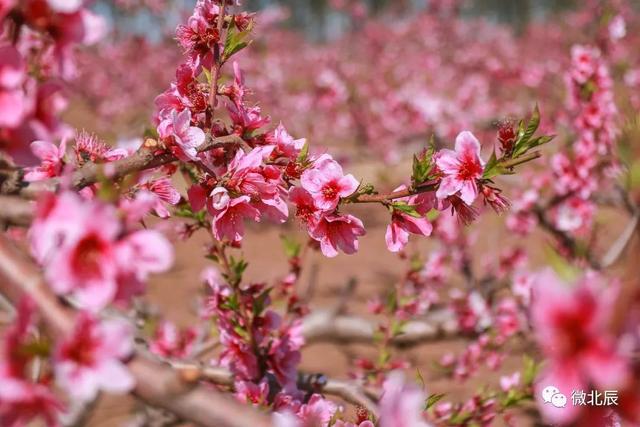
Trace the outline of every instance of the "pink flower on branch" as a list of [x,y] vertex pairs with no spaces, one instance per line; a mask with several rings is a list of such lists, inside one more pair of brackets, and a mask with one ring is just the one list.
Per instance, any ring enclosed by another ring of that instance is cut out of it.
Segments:
[[226,238],[232,242],[239,242],[243,239],[244,233],[244,219],[249,218],[256,222],[260,221],[260,211],[250,204],[251,200],[249,196],[242,196],[231,199],[226,188],[218,187],[211,192],[211,196],[207,201],[207,207],[212,217],[212,229],[214,237],[219,240]]
[[436,163],[443,175],[443,178],[435,195],[440,199],[445,199],[450,196],[460,193],[460,199],[468,205],[472,205],[478,194],[478,189],[477,180],[481,178],[484,170],[484,163],[480,157],[480,143],[471,132],[465,131],[456,136],[455,151],[444,149],[437,154]]
[[62,175],[61,174],[64,166],[64,158],[66,150],[66,140],[63,140],[58,147],[49,142],[43,141],[34,141],[31,145],[32,152],[41,160],[41,164],[37,167],[29,168],[24,178],[25,180],[30,182],[42,180]]
[[0,46],[0,127],[5,127],[14,128],[20,125],[28,109],[28,99],[21,86],[27,77],[25,62],[17,49],[12,46]]
[[334,257],[338,255],[338,248],[347,254],[352,254],[358,251],[358,237],[363,236],[366,234],[363,224],[359,219],[352,215],[346,215],[330,214],[321,218],[314,228],[310,230],[310,236],[315,240],[320,242],[321,251],[327,257]]
[[[430,236],[433,230],[433,226],[425,216],[435,205],[431,195],[427,193],[398,200],[406,203],[407,207],[413,208],[414,212],[406,212],[400,209],[393,208],[392,219],[391,223],[388,225],[385,236],[387,247],[391,252],[399,252],[405,247],[408,242],[410,233],[424,236]],[[398,191],[405,190],[406,186],[402,185],[394,190],[394,192]]]
[[342,168],[330,155],[325,154],[319,157],[314,163],[312,168],[305,171],[301,177],[301,184],[304,189],[310,193],[313,198],[318,209],[329,213],[337,208],[340,199],[352,195],[357,189],[359,185],[358,181],[350,174],[344,175]]
[[191,125],[191,114],[190,110],[186,109],[181,112],[173,110],[169,116],[159,124],[158,129],[159,136],[168,143],[173,152],[183,161],[192,161],[197,160],[197,148],[205,142],[206,136],[203,130],[198,127]]
[[25,426],[35,419],[40,418],[49,426],[58,426],[58,416],[64,408],[47,385],[29,380],[30,374],[29,369],[30,363],[34,356],[28,349],[33,343],[34,311],[34,304],[29,298],[23,298],[18,305],[15,319],[11,327],[7,328],[4,335],[4,343],[0,357],[0,426]]
[[422,416],[426,396],[417,386],[406,383],[401,373],[397,372],[393,372],[385,382],[383,388],[383,394],[380,403],[380,427],[429,427]]
[[95,200],[84,201],[75,193],[65,192],[59,195],[45,197],[39,202],[37,215],[29,233],[32,252],[45,269],[45,276],[56,294],[73,296],[82,307],[91,310],[99,310],[117,299],[127,303],[131,296],[141,292],[149,274],[166,271],[173,263],[173,251],[171,245],[159,232],[152,230],[143,230],[127,233],[114,208]]
[[122,360],[130,355],[133,349],[133,332],[129,324],[124,321],[109,320],[101,322],[88,313],[84,312],[79,315],[75,328],[70,336],[61,342],[56,349],[54,368],[57,381],[67,392],[74,399],[82,401],[91,401],[96,397],[99,390],[114,393],[126,393],[134,387],[134,379],[127,369]]

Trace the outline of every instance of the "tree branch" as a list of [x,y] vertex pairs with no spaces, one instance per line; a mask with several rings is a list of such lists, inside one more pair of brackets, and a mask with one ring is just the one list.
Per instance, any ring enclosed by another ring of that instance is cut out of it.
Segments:
[[[345,315],[335,315],[333,311],[319,310],[312,313],[304,318],[302,331],[307,344],[321,342],[354,343],[373,343],[376,329],[376,323],[360,317]],[[448,310],[438,310],[428,314],[426,320],[409,322],[404,326],[402,334],[392,338],[391,345],[399,347],[409,347],[448,337],[456,336],[459,332],[454,314]]]
[[[102,178],[107,177],[111,180],[116,180],[132,173],[155,168],[178,160],[176,156],[162,149],[146,144],[134,154],[122,159],[107,163],[88,163],[72,174],[71,181],[73,188],[78,190],[97,182]],[[11,194],[17,194],[27,198],[34,198],[43,191],[54,191],[60,186],[60,178],[54,178],[48,180],[29,183],[22,181],[16,186],[4,192]],[[214,138],[209,138],[196,150],[200,153],[219,147],[232,144],[244,146],[246,142],[236,134]]]
[[28,226],[31,222],[33,216],[34,208],[33,203],[16,196],[4,196],[0,195],[0,222],[4,222],[9,225]]
[[376,194],[372,195],[366,194],[361,194],[351,198],[347,198],[346,200],[351,203],[382,203],[426,192],[435,191],[437,184],[433,183],[426,184],[422,184],[413,189],[402,190],[386,194]]
[[[379,393],[374,390],[370,390],[353,383],[339,380],[329,379],[321,375],[311,375],[299,374],[298,381],[298,388],[303,391],[320,393],[333,396],[338,397],[351,404],[364,407],[370,412],[378,418],[379,412],[376,402],[379,398]],[[234,383],[234,378],[232,373],[224,368],[207,366],[196,363],[174,362],[169,362],[171,367],[180,372],[182,376],[192,381],[202,380],[209,381],[215,384],[233,388]],[[314,378],[313,382],[309,378]],[[319,381],[314,379],[319,377]]]
[[[269,417],[202,386],[191,384],[169,367],[160,363],[145,358],[135,354],[128,364],[129,369],[136,380],[136,386],[132,394],[151,405],[161,407],[177,415],[184,420],[188,420],[203,426],[218,427],[244,427],[248,426],[263,427],[272,426]],[[49,290],[39,272],[29,260],[17,253],[5,236],[0,235],[0,291],[15,303],[24,295],[28,295],[36,304],[50,332],[57,337],[67,335],[74,328],[74,316],[72,310],[62,305]]]

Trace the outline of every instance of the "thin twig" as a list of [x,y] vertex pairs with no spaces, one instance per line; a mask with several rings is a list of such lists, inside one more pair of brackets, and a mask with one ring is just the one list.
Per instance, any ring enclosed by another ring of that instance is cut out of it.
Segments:
[[[131,156],[108,163],[88,163],[73,173],[71,180],[73,188],[78,190],[95,183],[106,177],[110,180],[116,180],[133,173],[151,169],[171,163],[178,160],[176,156],[166,151],[156,148],[144,146]],[[28,198],[35,198],[39,194],[46,191],[55,191],[61,183],[59,177],[47,180],[31,183],[21,182],[18,187],[9,192]],[[213,138],[209,138],[196,150],[201,153],[215,148],[233,144],[243,146],[246,142],[236,134]]]

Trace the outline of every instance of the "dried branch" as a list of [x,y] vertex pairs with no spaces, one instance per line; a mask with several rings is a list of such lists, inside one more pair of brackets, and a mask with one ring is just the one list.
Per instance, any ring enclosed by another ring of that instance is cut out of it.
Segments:
[[610,247],[603,257],[600,263],[602,268],[608,268],[612,266],[621,258],[628,246],[632,238],[636,233],[636,229],[638,228],[640,217],[640,213],[636,213],[632,218],[616,241]]
[[[190,383],[168,366],[136,355],[128,363],[129,370],[136,379],[136,386],[132,394],[136,397],[153,406],[161,407],[177,415],[181,418],[203,426],[218,427],[244,427],[248,426],[263,427],[272,426],[269,417],[204,387]],[[14,303],[20,299],[22,295],[28,295],[36,304],[51,334],[58,336],[68,335],[74,326],[74,315],[71,309],[62,305],[46,286],[39,272],[30,261],[19,254],[5,237],[0,235],[0,292],[4,293]]]
[[0,221],[8,225],[27,226],[30,224],[33,216],[34,207],[33,203],[19,197],[11,196],[0,196]]
[[584,254],[580,254],[580,248],[577,241],[567,233],[557,228],[547,217],[543,208],[539,206],[535,206],[532,211],[536,216],[541,227],[552,235],[557,239],[561,246],[568,250],[573,258],[584,258],[591,268],[595,270],[599,270],[602,268],[598,260],[596,260],[591,252],[587,250]]
[[[333,310],[318,310],[305,317],[303,324],[303,334],[307,344],[319,342],[354,343],[373,343],[376,329],[376,323],[360,317],[345,315],[335,315]],[[391,339],[391,345],[399,347],[408,347],[448,337],[456,336],[459,332],[454,314],[448,310],[437,310],[427,315],[427,319],[419,321],[411,321],[406,323],[403,328],[403,333]]]
[[338,397],[351,404],[364,407],[377,418],[379,416],[379,412],[376,402],[380,397],[380,394],[376,391],[361,387],[350,382],[328,379],[326,383],[320,390],[322,393]]
[[[377,391],[364,388],[355,383],[327,378],[323,375],[310,375],[300,374],[298,377],[298,389],[312,393],[319,393],[329,395],[340,398],[347,402],[357,406],[362,406],[377,417],[379,412],[376,402],[379,398],[379,394]],[[224,368],[207,366],[196,363],[168,362],[172,368],[181,373],[179,374],[190,381],[206,380],[215,384],[229,387],[233,387],[234,383],[234,379],[233,374]]]
[[[102,178],[107,177],[111,180],[117,180],[129,174],[155,168],[178,160],[175,155],[157,147],[153,147],[153,144],[147,143],[134,154],[113,162],[100,164],[88,163],[72,174],[71,181],[73,188],[78,190],[97,182]],[[60,184],[60,179],[54,178],[49,180],[30,183],[21,181],[16,185],[3,191],[9,194],[17,194],[27,198],[34,198],[43,191],[55,191]],[[205,152],[218,147],[232,144],[244,146],[246,142],[236,135],[230,135],[222,137],[210,138],[198,148],[198,152]]]

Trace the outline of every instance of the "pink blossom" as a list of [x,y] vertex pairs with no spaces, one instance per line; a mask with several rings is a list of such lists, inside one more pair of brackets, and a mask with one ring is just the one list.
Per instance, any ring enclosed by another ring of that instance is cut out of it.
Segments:
[[162,321],[156,329],[154,336],[150,343],[149,350],[155,354],[166,358],[179,359],[187,358],[192,351],[198,335],[196,329],[192,327],[183,330],[179,330],[174,323],[167,321]]
[[271,165],[263,165],[263,161],[270,156],[275,146],[263,146],[254,149],[249,153],[239,150],[229,166],[227,173],[226,188],[250,197],[253,205],[266,215],[279,222],[284,222],[288,217],[288,206],[281,196],[287,193],[282,187],[281,170]]
[[159,124],[158,128],[158,132],[161,138],[169,143],[171,147],[179,158],[184,161],[197,160],[197,148],[205,142],[206,136],[203,130],[195,126],[191,126],[191,114],[190,110],[186,109],[180,112],[172,110],[170,116]]
[[519,385],[520,381],[520,373],[518,372],[514,372],[514,373],[508,376],[502,376],[500,379],[500,386],[502,390],[506,392],[517,387]]
[[97,311],[113,301],[138,293],[149,274],[167,271],[173,260],[172,247],[161,234],[153,230],[143,230],[123,235],[123,226],[120,222],[115,209],[96,200],[84,201],[75,193],[65,192],[59,195],[44,197],[38,204],[38,212],[29,233],[32,252],[45,268],[45,275],[53,290],[60,295],[70,294],[85,308]]
[[99,140],[96,136],[85,131],[83,131],[77,135],[74,148],[78,165],[81,165],[89,161],[96,163],[101,162],[111,162],[123,158],[127,156],[127,151],[121,148],[111,148],[103,142]]
[[341,215],[332,214],[322,217],[314,228],[310,230],[310,236],[320,243],[322,253],[327,257],[334,257],[338,255],[338,248],[347,254],[352,254],[358,251],[358,237],[365,235],[366,232],[361,221],[353,215]]
[[480,157],[480,143],[471,132],[465,131],[456,136],[455,151],[444,149],[439,152],[436,159],[436,163],[438,167],[442,172],[444,176],[436,193],[438,199],[443,199],[460,192],[460,197],[467,205],[471,205],[474,201],[478,194],[477,180],[481,178],[484,170],[484,163]]
[[531,290],[534,279],[533,275],[523,272],[519,272],[513,275],[513,282],[511,288],[513,293],[521,302],[524,306],[528,306],[530,302],[531,298]]
[[269,362],[272,370],[281,385],[286,387],[295,385],[297,374],[297,368],[301,360],[300,349],[304,343],[304,339],[302,333],[302,323],[297,321],[294,325],[290,325],[281,336],[272,342],[269,353]]
[[267,143],[272,144],[276,146],[276,155],[286,157],[293,160],[296,159],[306,142],[306,139],[299,139],[295,140],[286,130],[281,122],[270,134],[268,134],[266,139]]
[[335,427],[375,427],[373,423],[371,421],[367,420],[356,424],[339,420],[337,420],[335,424],[332,425]]
[[315,393],[307,403],[301,406],[297,413],[298,418],[302,421],[301,427],[327,427],[338,407],[332,402]]
[[[538,274],[534,283],[531,310],[532,320],[537,339],[547,359],[544,370],[536,382],[536,396],[541,396],[541,390],[550,385],[557,387],[565,395],[570,396],[573,390],[589,390],[591,385],[601,389],[619,389],[627,384],[630,373],[627,361],[618,351],[616,342],[609,332],[608,321],[617,292],[617,285],[603,285],[600,278],[590,273],[571,286],[564,283],[549,269]],[[577,417],[582,407],[572,405],[559,409],[540,401],[540,409],[547,420],[563,424],[569,423]]]
[[50,388],[40,383],[32,383],[18,378],[10,377],[4,377],[0,372],[0,425],[8,427],[20,427],[31,424],[34,419],[42,418],[48,427],[55,427],[59,426],[58,417],[62,412],[63,408],[60,402],[58,401]]
[[[84,307],[96,310],[103,307],[113,300],[116,294],[117,288],[118,265],[116,247],[116,240],[121,230],[120,225],[116,218],[113,208],[96,204],[80,207],[80,212],[68,217],[69,224],[61,224],[66,233],[61,237],[63,243],[54,251],[50,253],[45,274],[54,291],[58,294],[74,293],[75,296]],[[51,217],[53,227],[57,227],[56,221],[66,221],[63,217]],[[73,218],[81,212],[80,218]],[[68,230],[75,227],[73,231]]]
[[181,196],[180,194],[173,185],[170,178],[166,177],[162,177],[155,179],[150,179],[140,185],[141,188],[149,191],[157,196],[157,200],[154,206],[155,213],[161,218],[166,218],[170,217],[170,213],[164,204],[166,204],[175,206],[180,202]]
[[422,413],[426,397],[423,392],[414,385],[405,382],[403,375],[399,372],[395,372],[390,374],[383,387],[383,394],[380,403],[380,427],[428,427],[428,425],[424,420]]
[[[433,226],[425,216],[434,205],[430,203],[420,203],[421,195],[416,195],[401,201],[406,203],[409,206],[415,206],[416,213],[421,216],[417,217],[398,209],[393,210],[391,223],[388,225],[385,236],[387,247],[391,252],[399,252],[408,244],[409,233],[425,236],[430,236],[433,229]],[[404,185],[395,189],[394,192],[406,189]]]
[[250,205],[250,200],[249,196],[242,196],[231,199],[227,190],[221,187],[217,187],[212,193],[207,206],[210,213],[213,217],[212,222],[212,229],[215,238],[219,240],[226,238],[233,242],[240,242],[244,235],[244,219],[248,218],[256,221],[260,221],[260,211]]
[[316,207],[314,199],[307,191],[299,187],[292,187],[289,192],[289,199],[296,207],[296,218],[297,218],[309,227],[313,227],[317,224],[320,217],[320,210]]
[[513,298],[503,298],[496,307],[495,324],[499,336],[506,338],[510,337],[520,330],[520,316],[517,303]]
[[29,381],[30,374],[28,367],[33,355],[29,351],[25,351],[32,343],[35,318],[35,305],[29,298],[24,298],[18,303],[16,317],[11,325],[4,331],[2,351],[0,355],[0,424],[4,426],[15,427],[26,425],[36,418],[42,418],[48,426],[59,426],[57,419],[63,408],[49,387],[44,384]]
[[311,194],[318,209],[328,212],[333,211],[337,206],[341,197],[347,197],[353,194],[357,189],[360,183],[350,174],[344,176],[342,167],[328,155],[325,154],[318,158],[311,169],[306,170],[301,177],[301,184],[303,188]]
[[32,152],[41,160],[41,164],[38,166],[33,168],[29,168],[27,173],[25,175],[25,180],[30,182],[42,180],[58,176],[61,174],[64,166],[64,158],[66,150],[66,140],[63,140],[58,147],[49,142],[41,141],[34,141],[31,145]]
[[57,346],[55,357],[55,375],[59,385],[67,391],[72,398],[82,401],[92,401],[100,390],[113,393],[126,393],[134,387],[134,379],[121,360],[129,356],[132,352],[133,332],[128,324],[123,321],[110,320],[101,322],[88,313],[84,312],[79,315],[73,332]]
[[235,397],[243,403],[250,403],[254,405],[268,404],[269,388],[267,381],[261,381],[260,384],[256,384],[250,381],[236,381],[234,385],[235,391]]
[[235,126],[239,129],[241,133],[254,131],[270,123],[270,117],[262,117],[260,106],[246,107],[245,105],[241,104],[226,102],[227,110]]
[[5,46],[0,46],[0,127],[4,127],[15,128],[20,124],[27,112],[27,100],[24,92],[21,86],[26,78],[26,66],[22,57],[15,47],[7,45]]
[[4,19],[5,16],[14,5],[16,0],[0,0],[0,20]]

